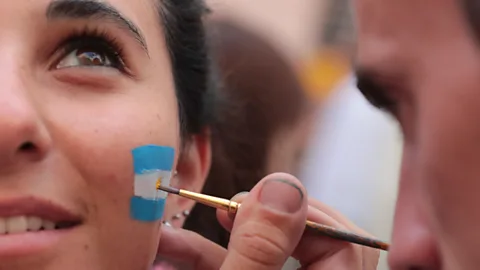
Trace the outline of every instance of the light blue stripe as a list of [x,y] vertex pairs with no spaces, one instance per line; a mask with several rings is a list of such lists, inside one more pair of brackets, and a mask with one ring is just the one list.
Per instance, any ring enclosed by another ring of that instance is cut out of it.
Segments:
[[165,204],[165,199],[156,199],[156,200],[141,198],[143,197],[133,196],[130,203],[130,214],[132,218],[140,221],[147,222],[151,222],[156,221],[161,219],[163,215]]
[[149,145],[145,145],[132,150],[134,170],[135,174],[142,174],[154,170],[158,170],[171,171],[173,166],[175,152],[174,148],[166,146]]

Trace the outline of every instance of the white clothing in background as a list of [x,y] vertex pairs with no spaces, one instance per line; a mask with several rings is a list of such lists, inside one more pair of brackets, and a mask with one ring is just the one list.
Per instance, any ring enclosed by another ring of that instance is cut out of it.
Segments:
[[[382,239],[389,240],[391,231],[400,165],[402,143],[401,134],[397,124],[391,117],[371,106],[356,88],[354,79],[350,78],[340,86],[325,103],[318,115],[318,122],[313,134],[311,143],[307,150],[304,163],[298,176],[305,185],[310,196],[319,200],[335,208],[352,220],[355,224]],[[384,251],[378,269],[387,269]]]

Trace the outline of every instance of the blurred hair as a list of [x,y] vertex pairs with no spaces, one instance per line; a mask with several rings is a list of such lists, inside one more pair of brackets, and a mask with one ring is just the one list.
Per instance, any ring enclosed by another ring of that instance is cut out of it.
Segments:
[[210,61],[206,44],[205,28],[203,18],[209,11],[204,0],[154,0],[158,9],[159,17],[159,21],[163,27],[166,43],[169,53],[173,76],[179,108],[179,116],[181,124],[181,133],[184,140],[189,135],[199,133],[209,124],[213,113],[210,104],[213,99],[213,82],[210,70]]
[[475,37],[477,42],[480,42],[480,1],[478,0],[462,0],[463,9],[465,13],[470,27],[472,31],[473,36]]
[[[268,157],[268,149],[275,134],[294,125],[303,114],[307,99],[295,72],[288,61],[271,45],[259,36],[231,22],[222,20],[209,21],[206,27],[212,51],[212,58],[220,84],[217,90],[218,101],[215,105],[215,117],[211,127],[212,145],[212,165],[203,192],[210,195],[229,198],[241,191],[250,190],[266,173],[266,164]],[[197,204],[183,227],[197,232],[210,239],[226,247],[228,243],[229,235],[218,223],[213,209]]]

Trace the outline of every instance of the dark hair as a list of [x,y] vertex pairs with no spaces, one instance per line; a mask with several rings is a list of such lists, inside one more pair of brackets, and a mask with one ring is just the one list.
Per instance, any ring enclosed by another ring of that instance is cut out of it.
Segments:
[[198,133],[208,124],[212,116],[209,104],[212,98],[212,91],[210,91],[214,82],[211,78],[210,69],[210,64],[206,44],[206,40],[203,21],[203,16],[209,12],[203,0],[157,0],[158,13],[164,27],[166,43],[170,55],[173,75],[177,95],[179,110],[179,116],[181,124],[181,133],[184,138],[189,134]]
[[476,0],[464,0],[462,1],[463,9],[464,11],[473,35],[477,42],[480,42],[480,1]]
[[[292,67],[275,48],[256,34],[227,21],[213,21],[207,24],[207,30],[214,64],[218,68],[221,84],[217,90],[216,117],[211,125],[212,147],[212,166],[203,190],[204,193],[225,198],[229,198],[241,191],[250,190],[266,173],[266,165],[270,143],[274,135],[283,129],[292,126],[304,112],[305,105],[307,101],[300,83]],[[229,235],[217,222],[214,210],[202,205],[197,204],[183,227],[197,232],[210,239],[226,247],[228,243]]]

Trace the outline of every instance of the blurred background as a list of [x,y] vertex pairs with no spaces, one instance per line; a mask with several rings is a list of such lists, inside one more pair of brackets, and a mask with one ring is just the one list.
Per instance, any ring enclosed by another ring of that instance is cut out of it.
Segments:
[[[390,240],[402,144],[402,138],[396,123],[385,114],[370,107],[355,88],[355,79],[352,72],[352,58],[355,47],[355,35],[354,20],[349,0],[210,0],[209,3],[214,12],[215,16],[228,18],[268,39],[286,57],[297,73],[305,92],[315,108],[311,118],[308,141],[305,146],[298,169],[295,173],[305,184],[310,195],[334,207],[346,215],[358,225],[372,234],[384,240]],[[387,269],[385,262],[385,254],[382,255],[379,269]],[[291,262],[285,269],[296,269],[295,262]]]

